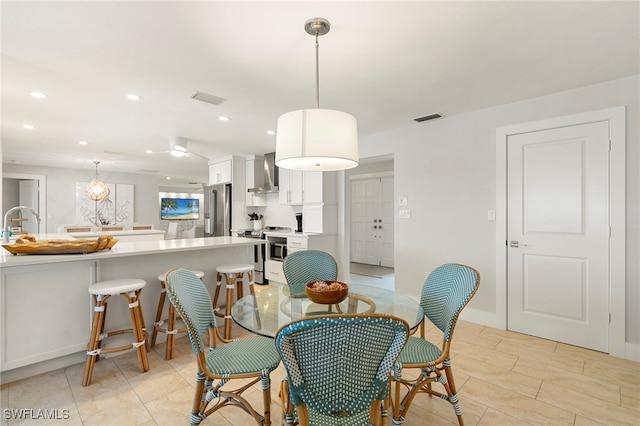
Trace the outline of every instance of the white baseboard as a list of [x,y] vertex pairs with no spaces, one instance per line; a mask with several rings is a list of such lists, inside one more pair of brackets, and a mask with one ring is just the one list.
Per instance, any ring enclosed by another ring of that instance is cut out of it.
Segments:
[[[502,329],[496,326],[497,322],[496,314],[489,312],[466,307],[461,313],[459,318],[462,320],[498,329]],[[625,342],[625,359],[633,361],[640,362],[640,344]]]
[[636,344],[627,342],[625,344],[625,359],[640,362],[640,344]]
[[486,326],[496,328],[500,328],[496,326],[497,322],[496,314],[495,313],[479,310],[467,307],[460,313],[459,319],[470,322]]

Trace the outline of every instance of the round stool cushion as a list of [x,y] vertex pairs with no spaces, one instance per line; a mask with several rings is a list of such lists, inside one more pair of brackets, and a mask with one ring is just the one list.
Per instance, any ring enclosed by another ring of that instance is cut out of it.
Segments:
[[147,283],[141,279],[116,279],[118,280],[113,280],[98,282],[90,286],[88,290],[91,294],[98,295],[114,295],[142,289]]
[[226,265],[221,265],[216,268],[216,271],[220,273],[224,273],[228,274],[233,273],[242,273],[252,271],[254,270],[254,266],[251,264],[228,264]]
[[[195,270],[191,270],[198,278],[202,278],[205,274],[203,271]],[[158,276],[158,280],[163,282],[166,276],[166,272],[159,275]]]

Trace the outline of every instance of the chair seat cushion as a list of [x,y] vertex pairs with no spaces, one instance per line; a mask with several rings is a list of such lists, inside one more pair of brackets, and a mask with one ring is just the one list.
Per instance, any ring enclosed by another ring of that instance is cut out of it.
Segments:
[[403,348],[397,361],[403,365],[420,364],[425,364],[430,363],[439,358],[442,353],[440,348],[423,338],[410,336],[408,340],[404,348]]
[[215,348],[207,354],[206,363],[210,371],[215,374],[239,374],[257,372],[264,370],[271,371],[278,367],[280,361],[280,357],[276,349],[273,339],[264,337],[257,337],[233,341]]

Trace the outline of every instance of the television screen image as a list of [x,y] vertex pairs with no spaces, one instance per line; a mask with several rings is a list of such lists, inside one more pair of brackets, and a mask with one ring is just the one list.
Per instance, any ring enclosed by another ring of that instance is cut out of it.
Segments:
[[161,220],[194,220],[199,219],[199,199],[195,198],[161,198]]

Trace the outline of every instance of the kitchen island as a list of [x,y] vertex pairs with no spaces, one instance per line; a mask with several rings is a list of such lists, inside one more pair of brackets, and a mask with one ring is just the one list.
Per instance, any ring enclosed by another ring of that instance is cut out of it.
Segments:
[[[253,263],[253,245],[264,244],[264,240],[235,237],[212,237],[172,240],[118,242],[112,249],[88,254],[34,255],[12,255],[3,248],[0,257],[0,376],[4,383],[84,361],[91,323],[91,299],[87,290],[90,284],[100,281],[123,278],[143,278],[147,284],[140,297],[147,331],[151,332],[161,288],[157,276],[176,266],[205,271],[203,281],[212,294],[215,287],[215,266],[230,263]],[[107,329],[130,328],[127,304],[122,297],[114,297],[109,306]],[[66,235],[49,234],[37,236],[37,240],[70,238]],[[159,341],[165,337],[159,334]]]

